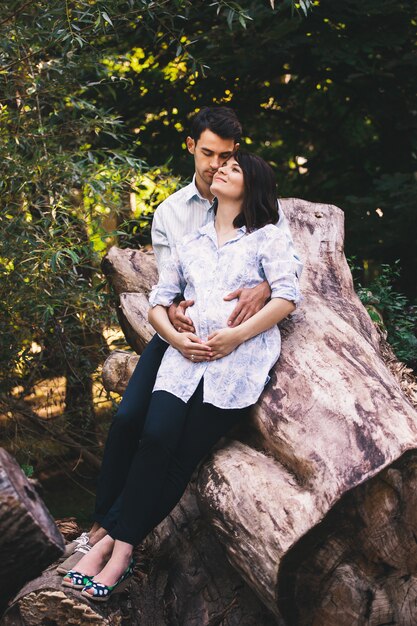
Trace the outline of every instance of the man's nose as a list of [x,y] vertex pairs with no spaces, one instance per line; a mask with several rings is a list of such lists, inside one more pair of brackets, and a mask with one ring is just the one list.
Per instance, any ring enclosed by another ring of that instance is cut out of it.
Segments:
[[221,167],[222,163],[222,162],[220,158],[221,157],[213,156],[210,162],[210,166],[214,171],[214,169],[217,170]]

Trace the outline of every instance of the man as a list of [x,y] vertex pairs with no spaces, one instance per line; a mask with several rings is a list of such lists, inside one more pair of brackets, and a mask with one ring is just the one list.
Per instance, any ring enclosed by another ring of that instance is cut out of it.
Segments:
[[[152,228],[152,242],[159,270],[170,257],[172,246],[185,235],[194,231],[214,219],[213,198],[210,189],[214,174],[239,146],[242,130],[240,123],[234,111],[226,107],[205,107],[194,117],[190,135],[186,139],[187,150],[194,156],[195,173],[191,183],[170,196],[155,211]],[[122,435],[128,430],[132,446],[136,446],[140,438],[158,369],[168,344],[156,334],[145,349],[133,374],[111,425],[104,453],[102,466],[98,482],[94,523],[89,533],[85,533],[66,547],[66,561],[59,566],[58,571],[65,573],[73,568],[83,555],[106,534],[105,528],[119,510],[118,497],[123,487],[115,482],[112,471],[112,459],[122,440],[127,441]],[[264,306],[271,294],[267,281],[251,289],[239,289],[225,296],[226,300],[238,300],[228,322],[229,326],[234,327],[251,317]],[[186,333],[189,344],[204,343],[196,336],[192,321],[186,314],[186,310],[194,301],[182,301],[170,306],[169,313],[171,323],[179,330]],[[281,209],[277,228],[289,230]],[[131,455],[126,451],[127,465]]]

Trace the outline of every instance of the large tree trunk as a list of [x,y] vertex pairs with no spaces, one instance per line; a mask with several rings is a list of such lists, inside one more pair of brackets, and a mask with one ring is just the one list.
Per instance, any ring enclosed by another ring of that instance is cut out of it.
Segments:
[[[144,619],[143,623],[204,624],[222,623],[217,616],[229,610],[225,599],[230,597],[229,571],[219,552],[213,533],[220,541],[235,572],[230,580],[244,580],[272,614],[249,612],[249,621],[243,621],[244,607],[240,598],[224,620],[228,624],[269,624],[272,618],[279,625],[318,626],[417,624],[414,602],[417,595],[417,483],[417,415],[414,404],[416,392],[409,373],[398,364],[380,337],[356,295],[343,252],[343,213],[335,207],[291,199],[282,202],[297,246],[305,263],[301,284],[305,300],[293,316],[282,324],[283,344],[282,355],[272,374],[272,381],[258,403],[249,427],[236,432],[234,438],[218,448],[198,472],[196,491],[202,519],[190,494],[150,538],[164,549],[165,559],[157,559],[136,600],[159,608],[167,597],[169,610],[156,622]],[[147,303],[145,298],[156,279],[153,256],[140,252],[113,249],[104,263],[122,303],[118,313],[134,339],[130,342],[140,352],[152,332],[146,322]],[[107,387],[123,391],[135,361],[130,354],[112,354],[105,366]],[[208,584],[201,584],[200,573],[210,571],[220,579],[216,601],[207,601]],[[192,537],[196,523],[211,540],[199,550],[193,541],[183,543],[183,536]]]
[[[404,542],[406,555],[410,555],[410,538],[417,534],[417,510],[414,519],[403,500],[412,489],[414,455],[402,455],[417,445],[417,413],[382,356],[379,335],[354,291],[351,275],[343,253],[343,213],[335,207],[293,200],[283,202],[299,252],[306,264],[302,278],[303,304],[283,325],[283,350],[269,386],[261,398],[253,417],[253,431],[243,443],[234,443],[217,451],[211,462],[204,465],[199,478],[199,499],[202,509],[224,545],[230,561],[267,606],[279,619],[284,615],[288,623],[309,624],[314,617],[315,623],[338,624],[350,619],[359,624],[372,614],[370,597],[374,597],[379,611],[384,583],[380,573],[362,575],[363,563],[369,568],[368,544],[373,542],[383,552],[391,512],[380,505],[387,500],[387,467],[397,461],[396,476],[400,476],[403,487],[395,492],[399,502],[396,513],[402,520],[391,533],[390,540],[395,546]],[[343,517],[353,516],[348,531],[363,538],[364,545],[357,541],[354,558],[347,548],[338,552],[330,545],[326,554],[336,554],[325,566],[307,568],[300,546],[310,545],[308,561],[314,563],[325,551],[321,543],[333,542],[341,524],[331,525],[343,509]],[[138,268],[142,276],[149,275],[149,259],[143,254],[114,250],[111,256],[120,275],[122,267]],[[412,558],[400,559],[395,572],[390,569],[386,576],[392,590],[395,577],[400,590],[402,577],[417,574]],[[146,309],[138,293],[125,298],[124,316],[132,318],[129,307],[144,320]],[[389,606],[407,623],[402,591],[397,596],[391,590]],[[336,599],[323,591],[325,579],[329,591],[333,578],[341,596]],[[356,508],[367,513],[372,525],[355,512]],[[347,580],[351,581],[351,593],[343,592]],[[353,501],[346,496],[353,490]],[[116,289],[124,284],[119,279]]]

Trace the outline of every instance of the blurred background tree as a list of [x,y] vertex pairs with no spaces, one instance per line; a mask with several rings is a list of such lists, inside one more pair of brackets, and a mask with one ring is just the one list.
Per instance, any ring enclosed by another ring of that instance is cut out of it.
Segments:
[[[0,282],[2,414],[13,414],[40,380],[62,375],[66,382],[62,428],[83,445],[97,445],[97,425],[93,402],[93,380],[110,347],[104,336],[114,322],[111,295],[107,293],[99,267],[100,257],[111,243],[134,246],[149,243],[152,213],[159,202],[192,175],[192,162],[184,146],[190,115],[204,105],[225,104],[235,109],[244,127],[244,145],[267,159],[276,170],[281,194],[339,205],[346,213],[346,253],[356,257],[358,279],[364,287],[377,279],[380,267],[399,261],[402,270],[390,274],[396,289],[405,294],[404,305],[415,322],[409,302],[416,297],[417,215],[415,208],[417,93],[416,6],[413,2],[386,0],[348,0],[338,4],[329,0],[212,2],[125,0],[9,1],[0,20],[0,103],[1,197]],[[415,365],[414,327],[406,326],[411,349],[400,356]]]

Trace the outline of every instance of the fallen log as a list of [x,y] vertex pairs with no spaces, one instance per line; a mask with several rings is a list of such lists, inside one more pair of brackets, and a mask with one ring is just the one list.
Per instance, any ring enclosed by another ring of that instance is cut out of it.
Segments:
[[0,448],[0,559],[1,563],[0,572],[0,614],[4,609],[8,600],[20,589],[25,582],[39,575],[43,569],[60,556],[64,548],[63,539],[54,522],[43,502],[14,459],[4,450]]
[[[316,526],[311,527],[311,520],[316,512],[315,496],[293,482],[294,477],[270,457],[239,442],[234,442],[215,453],[212,459],[202,467],[199,478],[199,501],[204,516],[209,520],[225,547],[230,561],[267,606],[288,625],[305,626],[341,626],[379,624],[399,624],[412,626],[416,621],[414,592],[417,588],[417,522],[416,517],[417,495],[417,452],[409,452],[371,479],[345,495]],[[295,531],[301,537],[297,544],[292,543]],[[409,597],[404,594],[404,584],[409,589]]]
[[108,603],[94,603],[83,597],[80,593],[61,586],[62,577],[57,575],[54,566],[45,571],[41,576],[27,584],[12,601],[1,622],[1,626],[38,626],[44,624],[83,626],[90,624],[94,626],[122,625],[129,626],[181,626],[187,624],[194,626],[213,626],[224,623],[233,626],[276,626],[277,621],[263,606],[226,560],[221,546],[210,529],[201,517],[196,501],[192,484],[174,511],[149,537],[137,556],[139,568],[135,573],[129,590],[110,599]]
[[145,294],[137,293],[121,293],[119,297],[118,316],[121,321],[121,326],[129,345],[140,355],[154,334],[155,331],[148,321],[148,315],[149,305],[148,300]]
[[142,293],[148,295],[152,286],[157,283],[158,277],[157,267],[153,253],[141,250],[123,249],[112,247],[103,259],[101,264],[103,272],[107,277],[113,289],[117,295],[124,293]]
[[125,351],[119,350],[115,350],[110,353],[103,365],[102,372],[103,383],[106,390],[115,392],[121,395],[124,393],[128,382],[137,364],[139,357]]

